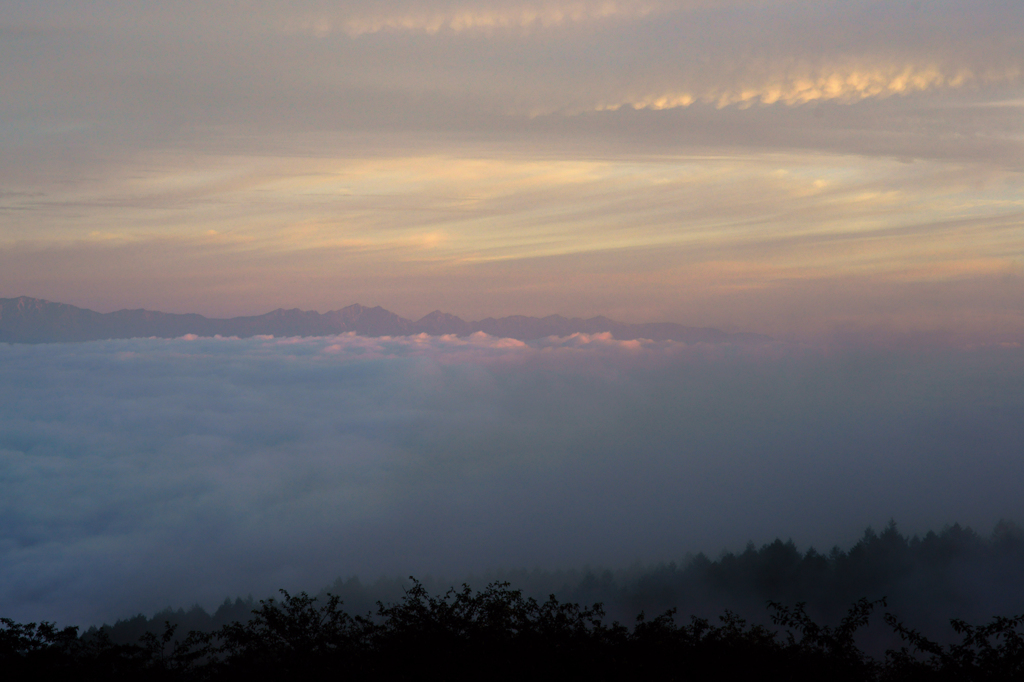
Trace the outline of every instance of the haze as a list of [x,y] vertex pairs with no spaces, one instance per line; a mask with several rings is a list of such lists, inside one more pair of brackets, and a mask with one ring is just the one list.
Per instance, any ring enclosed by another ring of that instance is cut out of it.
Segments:
[[[137,321],[153,317],[136,309],[229,318],[295,309],[321,312],[383,308],[413,322],[438,309],[470,322],[521,314],[714,328],[704,340],[626,339],[592,332],[518,341],[495,335],[340,334],[300,337],[209,338],[201,334],[44,344],[0,343],[0,616],[81,624],[230,596],[322,587],[338,577],[434,573],[458,580],[470,571],[665,560],[785,538],[826,551],[894,518],[908,535],[959,521],[985,532],[1004,516],[1024,525],[1024,95],[1024,4],[1018,0],[358,0],[0,1],[0,300],[45,299]],[[0,317],[0,339],[35,341],[71,339],[11,334]]]

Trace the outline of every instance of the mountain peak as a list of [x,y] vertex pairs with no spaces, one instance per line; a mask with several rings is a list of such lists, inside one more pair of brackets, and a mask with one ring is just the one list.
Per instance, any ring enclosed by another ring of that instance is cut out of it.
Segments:
[[176,338],[187,334],[249,337],[267,334],[278,336],[320,336],[354,332],[362,336],[400,336],[416,334],[465,336],[480,331],[490,335],[527,341],[553,336],[563,337],[578,333],[608,333],[621,340],[644,338],[692,343],[717,343],[727,341],[766,341],[770,338],[751,334],[728,334],[717,329],[688,327],[672,323],[629,324],[617,322],[603,316],[584,319],[550,315],[542,318],[519,315],[468,322],[452,314],[436,309],[413,323],[380,306],[368,307],[356,303],[327,313],[279,308],[263,315],[223,319],[209,318],[196,314],[170,314],[142,309],[126,310],[103,314],[70,305],[24,296],[0,300],[0,342],[63,342],[142,337]]
[[471,325],[457,316],[435,309],[413,324],[411,329],[412,333],[424,333],[437,336],[441,335],[452,334],[463,336],[472,333]]

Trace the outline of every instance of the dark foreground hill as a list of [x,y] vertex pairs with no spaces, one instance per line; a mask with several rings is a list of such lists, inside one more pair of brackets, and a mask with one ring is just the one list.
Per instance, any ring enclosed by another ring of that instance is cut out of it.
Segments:
[[279,309],[263,315],[218,319],[195,314],[172,314],[140,309],[101,313],[71,305],[22,296],[17,298],[0,299],[0,342],[19,343],[69,342],[147,337],[174,338],[186,335],[251,337],[257,335],[290,336],[320,336],[353,332],[362,336],[402,336],[420,334],[466,336],[476,332],[526,341],[553,336],[568,336],[575,333],[611,333],[614,338],[624,340],[643,338],[659,341],[671,340],[689,343],[765,340],[769,337],[753,334],[731,334],[712,328],[691,327],[670,323],[627,324],[601,317],[585,319],[554,315],[542,318],[517,316],[468,322],[447,313],[435,311],[416,321],[408,320],[378,306],[370,308],[356,304],[326,313]]

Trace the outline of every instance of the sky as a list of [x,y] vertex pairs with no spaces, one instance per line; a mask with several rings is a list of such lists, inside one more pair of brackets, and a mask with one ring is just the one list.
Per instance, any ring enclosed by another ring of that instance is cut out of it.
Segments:
[[1024,54],[1024,7],[1016,0],[813,0],[346,1],[74,2],[0,0],[0,296],[33,295],[107,312],[125,307],[231,316],[295,307],[325,311],[358,302],[417,318],[436,308],[470,319],[513,314],[605,315],[628,322],[669,321],[813,342],[842,336],[956,335],[967,344],[1024,339]]

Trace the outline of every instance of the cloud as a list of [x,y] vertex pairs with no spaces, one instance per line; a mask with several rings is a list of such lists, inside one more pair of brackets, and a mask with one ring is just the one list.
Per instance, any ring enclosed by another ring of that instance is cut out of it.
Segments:
[[690,92],[674,92],[650,95],[611,105],[599,105],[597,110],[616,110],[624,106],[640,109],[658,110],[685,107],[701,102],[720,108],[733,105],[743,108],[756,104],[769,105],[779,103],[794,106],[814,102],[833,101],[848,104],[871,98],[884,98],[939,89],[956,89],[982,81],[986,83],[1013,82],[1020,78],[1020,69],[1015,67],[1008,68],[1001,73],[989,73],[979,77],[967,68],[945,71],[937,65],[925,64],[890,65],[871,68],[846,67],[794,68],[788,73],[771,76],[759,82],[754,80],[748,84]]
[[595,0],[447,2],[363,2],[256,3],[241,17],[234,3],[140,5],[107,0],[83,9],[44,2],[12,9],[4,22],[17,38],[0,46],[6,67],[0,83],[22,105],[5,108],[4,124],[21,138],[90,137],[108,120],[120,139],[139,145],[167,135],[201,136],[211,125],[222,132],[255,124],[272,131],[352,129],[375,123],[394,132],[420,127],[485,131],[502,138],[512,117],[630,105],[654,107],[697,101],[725,104],[760,102],[854,101],[910,92],[945,94],[968,87],[991,91],[1019,85],[1020,4],[989,0],[971,5],[943,0],[915,10],[911,3],[837,2],[666,2],[659,0]]
[[360,8],[341,14],[320,12],[290,19],[285,24],[285,31],[308,33],[321,38],[340,31],[352,37],[383,32],[404,32],[434,35],[439,33],[490,32],[497,30],[516,30],[549,29],[565,25],[604,20],[612,18],[642,18],[659,9],[664,3],[639,0],[556,0],[543,2],[513,3],[450,3],[416,4],[402,8],[401,3],[389,4],[389,12],[367,11]]
[[686,346],[581,335],[531,344],[486,337],[365,338],[346,335],[322,338],[182,339],[0,347],[0,546],[0,614],[18,619],[86,623],[197,601],[210,607],[228,595],[318,588],[340,575],[444,575],[453,580],[488,567],[618,565],[771,540],[779,533],[823,548],[856,540],[864,526],[896,518],[910,532],[957,521],[986,527],[1000,517],[1021,517],[1020,495],[1024,356],[1018,346],[922,352],[828,351],[781,345]]
[[[799,152],[760,154],[730,150],[715,154],[570,154],[533,147],[509,154],[499,146],[473,146],[381,157],[346,154],[344,144],[323,149],[323,157],[207,154],[199,164],[190,154],[152,155],[112,172],[49,185],[44,196],[18,193],[0,198],[8,209],[0,234],[0,291],[42,297],[109,312],[126,306],[221,316],[264,313],[276,307],[333,310],[355,302],[383,306],[413,319],[439,307],[467,319],[518,314],[604,315],[633,322],[665,321],[807,339],[834,332],[834,325],[915,324],[919,331],[943,328],[987,340],[1024,338],[1019,300],[1024,210],[1019,171],[991,161],[890,158],[929,138],[927,123],[895,135],[889,158]],[[701,105],[677,111],[627,113],[640,119],[666,118],[666,130],[698,121],[711,107]],[[834,106],[820,118],[804,111],[808,128],[836,116],[836,129],[847,129],[849,107]],[[1008,164],[1020,162],[1013,145],[998,145]],[[713,112],[737,122],[751,112],[734,109]]]

